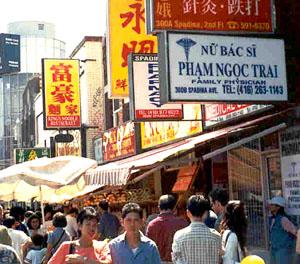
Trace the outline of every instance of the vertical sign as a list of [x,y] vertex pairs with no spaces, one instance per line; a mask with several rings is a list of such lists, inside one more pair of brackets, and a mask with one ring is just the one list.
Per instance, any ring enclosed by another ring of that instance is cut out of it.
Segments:
[[281,161],[282,186],[283,190],[283,194],[286,200],[287,204],[286,211],[291,215],[300,215],[300,126],[296,126],[287,129],[280,134]]
[[109,50],[109,82],[111,87],[110,96],[113,98],[123,98],[129,96],[128,71],[128,63],[127,58],[130,53],[157,53],[157,37],[145,35],[145,15],[144,0],[109,0],[108,20],[109,26],[108,48]]
[[130,87],[130,107],[131,119],[136,121],[149,120],[181,120],[183,116],[182,104],[169,104],[161,105],[160,100],[160,93],[158,61],[158,57],[157,54],[132,54],[129,61]]
[[81,109],[80,104],[79,72],[79,60],[50,59],[43,59],[43,76],[44,114],[44,129],[67,129],[80,128],[81,124],[81,117],[80,113]]

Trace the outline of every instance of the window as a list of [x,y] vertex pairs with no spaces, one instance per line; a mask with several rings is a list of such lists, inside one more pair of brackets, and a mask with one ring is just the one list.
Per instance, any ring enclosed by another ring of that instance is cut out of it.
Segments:
[[38,30],[44,30],[44,24],[38,24]]

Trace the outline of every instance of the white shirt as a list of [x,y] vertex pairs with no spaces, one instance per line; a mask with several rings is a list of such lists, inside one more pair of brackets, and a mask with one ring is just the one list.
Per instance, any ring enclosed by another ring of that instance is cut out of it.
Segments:
[[8,227],[8,232],[11,238],[12,242],[12,246],[16,251],[21,260],[22,259],[23,259],[21,247],[24,244],[28,241],[30,241],[30,237],[26,235],[23,231],[16,230],[9,228]]
[[77,237],[78,226],[75,217],[73,217],[69,215],[66,216],[67,222],[66,231],[68,232],[71,237],[72,238]]
[[43,257],[46,255],[47,249],[48,248],[44,248],[39,250],[32,249],[29,251],[25,259],[28,262],[32,264],[38,264],[42,263]]
[[[225,253],[224,252],[223,259],[223,264],[231,264],[240,263],[241,260],[243,255],[239,244],[238,241],[238,239],[235,233],[230,231],[231,230],[225,230],[223,234],[222,235],[222,248]],[[227,241],[226,243],[226,239],[227,237]],[[231,232],[230,234],[228,233]]]

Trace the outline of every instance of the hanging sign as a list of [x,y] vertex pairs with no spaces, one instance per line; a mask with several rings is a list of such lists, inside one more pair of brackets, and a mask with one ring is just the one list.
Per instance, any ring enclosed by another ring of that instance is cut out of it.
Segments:
[[245,115],[248,115],[256,113],[259,111],[268,109],[272,107],[271,105],[258,105],[238,104],[205,104],[204,106],[205,112],[204,110],[204,115],[205,127],[208,127],[216,125],[241,117],[245,117]]
[[146,35],[145,24],[145,13],[144,0],[111,0],[107,2],[109,6],[108,11],[108,44],[109,68],[110,98],[123,98],[129,96],[128,67],[128,55],[131,53],[153,53],[157,52],[157,37],[155,36]]
[[272,22],[273,20],[273,1],[267,0],[182,0],[147,0],[147,30],[151,32],[151,33],[159,31],[172,31],[176,30],[181,31],[197,31],[224,32],[228,33],[239,32],[247,33],[260,32],[270,33],[274,31]]
[[118,127],[113,128],[103,133],[102,137],[103,155],[103,161],[110,161],[122,158],[127,157],[136,153],[135,134],[135,126],[133,122],[127,122],[129,123],[123,124]]
[[43,85],[44,107],[44,129],[67,129],[80,128],[81,124],[80,92],[79,81],[79,60],[55,59],[42,59],[43,69]]
[[160,66],[161,94],[162,103],[173,102],[193,102],[197,101],[202,102],[242,102],[246,103],[255,102],[274,102],[287,101],[287,84],[284,45],[283,40],[277,39],[271,39],[219,36],[188,34],[168,33],[160,34],[159,41],[163,41],[160,44],[166,43],[165,47],[160,54],[161,62]]
[[281,161],[282,188],[283,190],[283,195],[287,202],[286,211],[289,215],[300,215],[300,126],[296,126],[287,129],[280,134]]
[[183,118],[182,104],[169,104],[161,105],[160,100],[160,93],[158,61],[157,54],[132,54],[129,59],[130,103],[130,108],[131,119],[136,121],[149,120],[179,120]]

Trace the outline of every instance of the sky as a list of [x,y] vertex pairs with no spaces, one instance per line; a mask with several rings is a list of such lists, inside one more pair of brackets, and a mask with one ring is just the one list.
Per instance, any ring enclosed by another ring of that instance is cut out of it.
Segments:
[[23,21],[40,21],[53,23],[55,25],[56,33],[56,39],[63,40],[66,44],[66,55],[68,56],[80,42],[84,36],[103,36],[106,28],[106,0],[26,0],[1,0],[0,31],[0,33],[7,33],[7,25],[12,22]]

